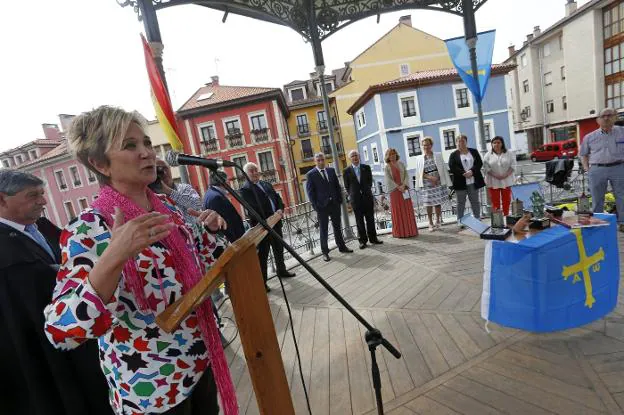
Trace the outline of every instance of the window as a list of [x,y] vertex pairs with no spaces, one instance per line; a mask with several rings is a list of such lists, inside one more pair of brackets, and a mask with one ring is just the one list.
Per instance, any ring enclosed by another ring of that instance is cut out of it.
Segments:
[[406,76],[410,74],[410,69],[409,64],[404,63],[400,65],[400,75],[401,77]]
[[406,97],[401,99],[402,115],[404,117],[411,117],[416,116],[415,99],[415,97],[411,96],[413,97]]
[[86,171],[87,173],[88,183],[92,183],[96,181],[97,179],[95,174],[94,173],[94,172],[87,168]]
[[9,160],[5,159],[3,161],[2,159],[2,164],[4,168],[8,168],[10,167],[10,163]]
[[561,66],[560,69],[561,80],[565,80],[566,79],[565,70],[565,66]]
[[604,9],[603,14],[603,22],[604,38],[607,39],[616,35],[624,31],[624,3],[615,2],[617,3],[614,6]]
[[456,130],[454,129],[446,129],[448,130],[443,130],[443,140],[445,148],[445,150],[448,150],[457,148],[456,141]]
[[527,119],[530,118],[531,114],[531,110],[530,106],[526,106],[523,110],[522,113],[524,113],[523,119]]
[[15,164],[18,165],[22,164],[23,160],[23,156],[20,154],[19,154],[14,157],[15,161]]
[[491,142],[492,136],[492,124],[489,122],[485,122],[484,125],[484,132],[485,138],[484,136],[486,143]]
[[247,157],[246,155],[242,155],[240,156],[236,156],[232,157],[231,161],[235,163],[240,167],[243,168],[243,167],[247,162]]
[[604,66],[605,76],[607,76],[618,73],[624,70],[624,42],[616,45],[605,49],[604,54],[605,68]]
[[548,72],[544,74],[544,84],[545,86],[549,86],[552,85],[552,72]]
[[562,98],[562,106],[563,110],[567,110],[567,98],[568,97],[564,96]]
[[379,164],[380,161],[378,152],[377,145],[372,143],[371,148],[373,159],[374,164]]
[[318,129],[321,130],[325,130],[328,128],[327,119],[325,112],[326,111],[318,111],[317,113],[318,125]]
[[457,108],[466,108],[470,107],[469,99],[468,94],[468,89],[466,88],[458,88],[455,90],[456,96]]
[[559,50],[563,50],[563,37],[561,34],[558,38],[558,40]]
[[356,114],[357,125],[358,129],[361,129],[366,126],[366,119],[364,111],[364,109],[360,109]]
[[302,159],[311,159],[314,157],[314,153],[310,139],[305,139],[301,141],[302,153]]
[[72,166],[70,167],[69,168],[70,176],[72,180],[73,184],[74,187],[81,186],[82,186],[82,184],[78,169],[76,166]]
[[33,150],[29,150],[29,156],[30,160],[34,160],[37,159],[37,153],[36,149],[31,149]]
[[210,124],[210,125],[201,126],[200,129],[201,139],[202,143],[206,143],[208,142],[215,141],[216,139],[216,133],[214,124]]
[[307,114],[300,114],[296,116],[298,133],[300,135],[309,133],[309,126],[307,116]]
[[225,121],[225,128],[227,132],[228,135],[236,135],[241,133],[241,129],[240,122],[237,118],[233,120]]
[[363,149],[363,153],[364,159],[365,161],[369,161],[369,158],[368,147],[364,147]]
[[80,198],[82,199],[78,199],[78,201],[81,211],[86,210],[89,206],[88,200],[85,198]]
[[523,81],[523,91],[524,93],[528,93],[529,91],[529,82],[530,81],[527,80]]
[[413,157],[422,154],[422,151],[420,143],[420,138],[419,134],[414,136],[409,137],[406,139],[407,143],[408,155],[409,157]]
[[526,54],[522,54],[521,57],[521,67],[526,67],[528,63],[527,61],[527,57]]
[[65,190],[67,189],[67,185],[65,180],[64,173],[62,170],[58,170],[60,171],[55,171],[55,178],[58,186],[60,190]]
[[547,43],[543,45],[542,49],[543,55],[541,56],[546,57],[550,56],[551,52],[550,47],[550,43]]
[[274,170],[273,158],[272,153],[270,151],[266,152],[258,153],[258,161],[259,163],[260,171],[264,172],[265,171],[270,171]]
[[549,113],[553,113],[554,111],[554,102],[551,100],[550,100],[546,102],[546,112]]
[[[325,84],[325,89],[327,93],[328,93],[332,92],[334,88],[334,84],[333,81],[326,81]],[[320,89],[320,82],[316,82],[315,84],[316,92],[317,90],[317,95],[321,96],[322,92]]]
[[301,88],[297,88],[289,89],[289,93],[290,95],[291,101],[295,101],[302,100],[306,98],[305,93],[305,91],[303,87],[299,87]]
[[64,204],[65,209],[67,216],[70,221],[77,217],[72,203],[71,201],[65,201]]
[[263,114],[259,114],[250,117],[251,126],[252,130],[262,130],[267,128],[267,124],[265,115]]
[[324,135],[321,137],[321,141],[322,151],[326,154],[331,154],[331,148],[330,139],[329,135]]
[[622,96],[624,91],[624,86],[621,81],[617,81],[613,83],[609,83],[606,87],[606,107],[617,109],[622,108],[622,104],[624,101]]

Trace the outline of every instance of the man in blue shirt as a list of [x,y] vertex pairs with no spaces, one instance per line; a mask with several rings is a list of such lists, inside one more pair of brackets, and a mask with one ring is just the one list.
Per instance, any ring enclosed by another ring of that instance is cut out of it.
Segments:
[[619,228],[624,233],[624,127],[615,125],[617,118],[617,112],[611,108],[607,108],[601,111],[597,119],[600,128],[586,135],[583,140],[579,154],[583,167],[588,173],[590,191],[592,198],[593,211],[597,213],[603,212],[605,195],[608,183],[610,183],[615,197]]

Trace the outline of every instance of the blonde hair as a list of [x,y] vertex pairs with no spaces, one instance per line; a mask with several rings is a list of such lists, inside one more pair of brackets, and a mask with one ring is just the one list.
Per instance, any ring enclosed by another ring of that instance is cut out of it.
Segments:
[[432,147],[433,147],[433,138],[429,136],[427,136],[422,140],[422,144],[426,143],[424,142],[429,142]]
[[384,160],[387,164],[388,163],[390,162],[389,157],[392,153],[395,153],[396,155],[396,160],[398,161],[400,158],[399,153],[393,148],[388,148],[385,153],[384,156]]
[[90,160],[100,163],[108,164],[109,160],[106,154],[116,143],[120,146],[127,131],[133,121],[145,130],[146,119],[136,111],[129,112],[117,107],[107,106],[101,106],[93,110],[81,114],[73,120],[68,133],[68,143],[73,154],[81,163],[95,174],[100,184],[107,184],[111,179],[99,172],[93,165]]

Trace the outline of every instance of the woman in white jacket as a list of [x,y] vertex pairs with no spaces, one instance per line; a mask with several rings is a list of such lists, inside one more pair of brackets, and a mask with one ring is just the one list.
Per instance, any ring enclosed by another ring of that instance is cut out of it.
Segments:
[[[429,221],[429,231],[433,231],[441,226],[441,205],[448,197],[448,192],[447,187],[450,183],[450,179],[449,174],[441,154],[433,152],[433,139],[430,137],[425,137],[422,142],[422,146],[424,154],[417,156],[415,171],[416,181],[415,186],[422,190],[423,204],[426,207]],[[433,219],[433,211],[435,207],[436,219],[435,225]]]
[[509,215],[509,211],[511,202],[511,187],[515,181],[514,173],[516,169],[516,161],[514,153],[507,150],[503,138],[499,136],[495,136],[491,142],[492,150],[486,153],[483,160],[483,165],[485,176],[485,180],[492,205],[492,211],[501,210],[501,201],[502,203],[502,211],[505,216]]

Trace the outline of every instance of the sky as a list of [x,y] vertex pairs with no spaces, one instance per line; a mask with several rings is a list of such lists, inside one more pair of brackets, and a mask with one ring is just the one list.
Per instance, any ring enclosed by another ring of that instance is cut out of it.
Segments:
[[[43,137],[41,123],[59,123],[58,114],[78,114],[104,104],[137,110],[149,119],[154,118],[140,37],[143,27],[130,7],[122,8],[113,0],[31,0],[5,2],[0,15],[0,120],[1,127],[0,152]],[[158,15],[164,48],[163,60],[174,108],[178,109],[193,93],[217,74],[222,85],[280,87],[295,79],[307,79],[314,68],[311,46],[292,29],[231,14],[222,24],[223,13],[194,5],[184,5],[159,10]],[[352,24],[329,37],[323,44],[327,72],[343,66],[394,27],[401,15],[412,14],[412,26],[443,39],[464,35],[462,19],[447,13],[417,10],[382,14],[380,23],[373,17]],[[489,0],[476,13],[478,31],[497,29],[494,62],[501,62],[507,57],[509,44],[520,46],[536,24],[545,29],[564,16],[566,0]],[[579,8],[590,0],[579,0]]]

